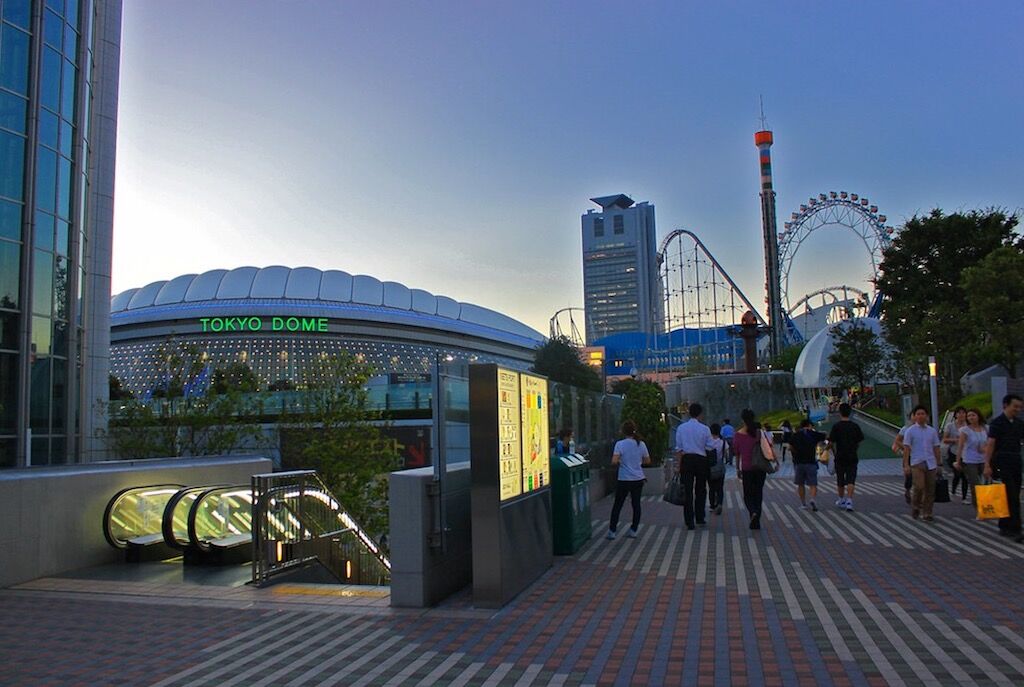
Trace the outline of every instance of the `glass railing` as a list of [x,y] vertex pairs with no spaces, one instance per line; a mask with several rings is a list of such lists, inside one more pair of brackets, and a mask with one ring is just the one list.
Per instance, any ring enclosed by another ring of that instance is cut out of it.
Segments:
[[130,541],[145,538],[151,538],[155,535],[162,537],[163,516],[168,502],[182,487],[181,485],[152,485],[126,489],[119,492],[109,501],[103,519],[105,536],[110,544],[118,548],[127,548]]
[[166,506],[163,518],[162,529],[165,543],[174,548],[183,549],[190,544],[188,529],[188,521],[190,510],[200,495],[218,485],[207,485],[183,488],[171,497]]

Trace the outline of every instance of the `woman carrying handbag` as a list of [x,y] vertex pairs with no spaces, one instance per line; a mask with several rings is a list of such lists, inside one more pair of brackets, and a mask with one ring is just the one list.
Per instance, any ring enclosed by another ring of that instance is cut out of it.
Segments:
[[737,467],[743,486],[744,502],[750,517],[749,529],[760,530],[764,485],[768,474],[776,469],[775,458],[771,441],[766,435],[752,410],[746,408],[741,415],[743,427],[735,433],[734,448],[737,459]]

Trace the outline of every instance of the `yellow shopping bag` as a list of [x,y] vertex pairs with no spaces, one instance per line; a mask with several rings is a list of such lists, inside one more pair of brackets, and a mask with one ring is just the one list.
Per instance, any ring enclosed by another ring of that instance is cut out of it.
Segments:
[[975,486],[977,514],[979,519],[993,519],[1009,517],[1008,499],[1005,484],[998,484],[980,485]]

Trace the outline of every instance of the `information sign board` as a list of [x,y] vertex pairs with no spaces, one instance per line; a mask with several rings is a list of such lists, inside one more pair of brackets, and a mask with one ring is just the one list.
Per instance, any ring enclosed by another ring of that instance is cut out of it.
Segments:
[[520,438],[521,433],[519,400],[520,390],[520,381],[518,372],[496,367],[497,378],[498,432],[499,466],[499,495],[502,502],[520,495],[523,491],[523,468]]
[[549,485],[550,478],[547,383],[546,379],[523,373],[520,376],[521,390],[520,394],[521,402],[522,462],[522,492],[529,492]]

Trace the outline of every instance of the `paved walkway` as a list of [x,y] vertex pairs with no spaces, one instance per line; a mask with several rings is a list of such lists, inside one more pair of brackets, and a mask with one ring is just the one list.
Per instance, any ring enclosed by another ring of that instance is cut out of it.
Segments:
[[709,527],[687,532],[679,509],[652,498],[645,501],[640,539],[603,540],[610,499],[594,506],[594,539],[575,557],[559,558],[546,576],[499,613],[474,609],[467,593],[429,611],[390,609],[385,588],[359,589],[290,584],[257,591],[234,582],[206,585],[188,584],[173,572],[156,581],[104,580],[93,574],[43,579],[0,592],[0,684],[9,685],[419,685],[736,685],[1024,684],[1024,547],[996,537],[993,524],[974,521],[972,509],[958,502],[936,506],[937,523],[929,525],[908,518],[896,461],[870,461],[863,466],[855,513],[838,512],[826,496],[820,513],[801,512],[785,475],[769,479],[763,530],[747,530],[737,481],[729,481],[724,515],[709,517]]

